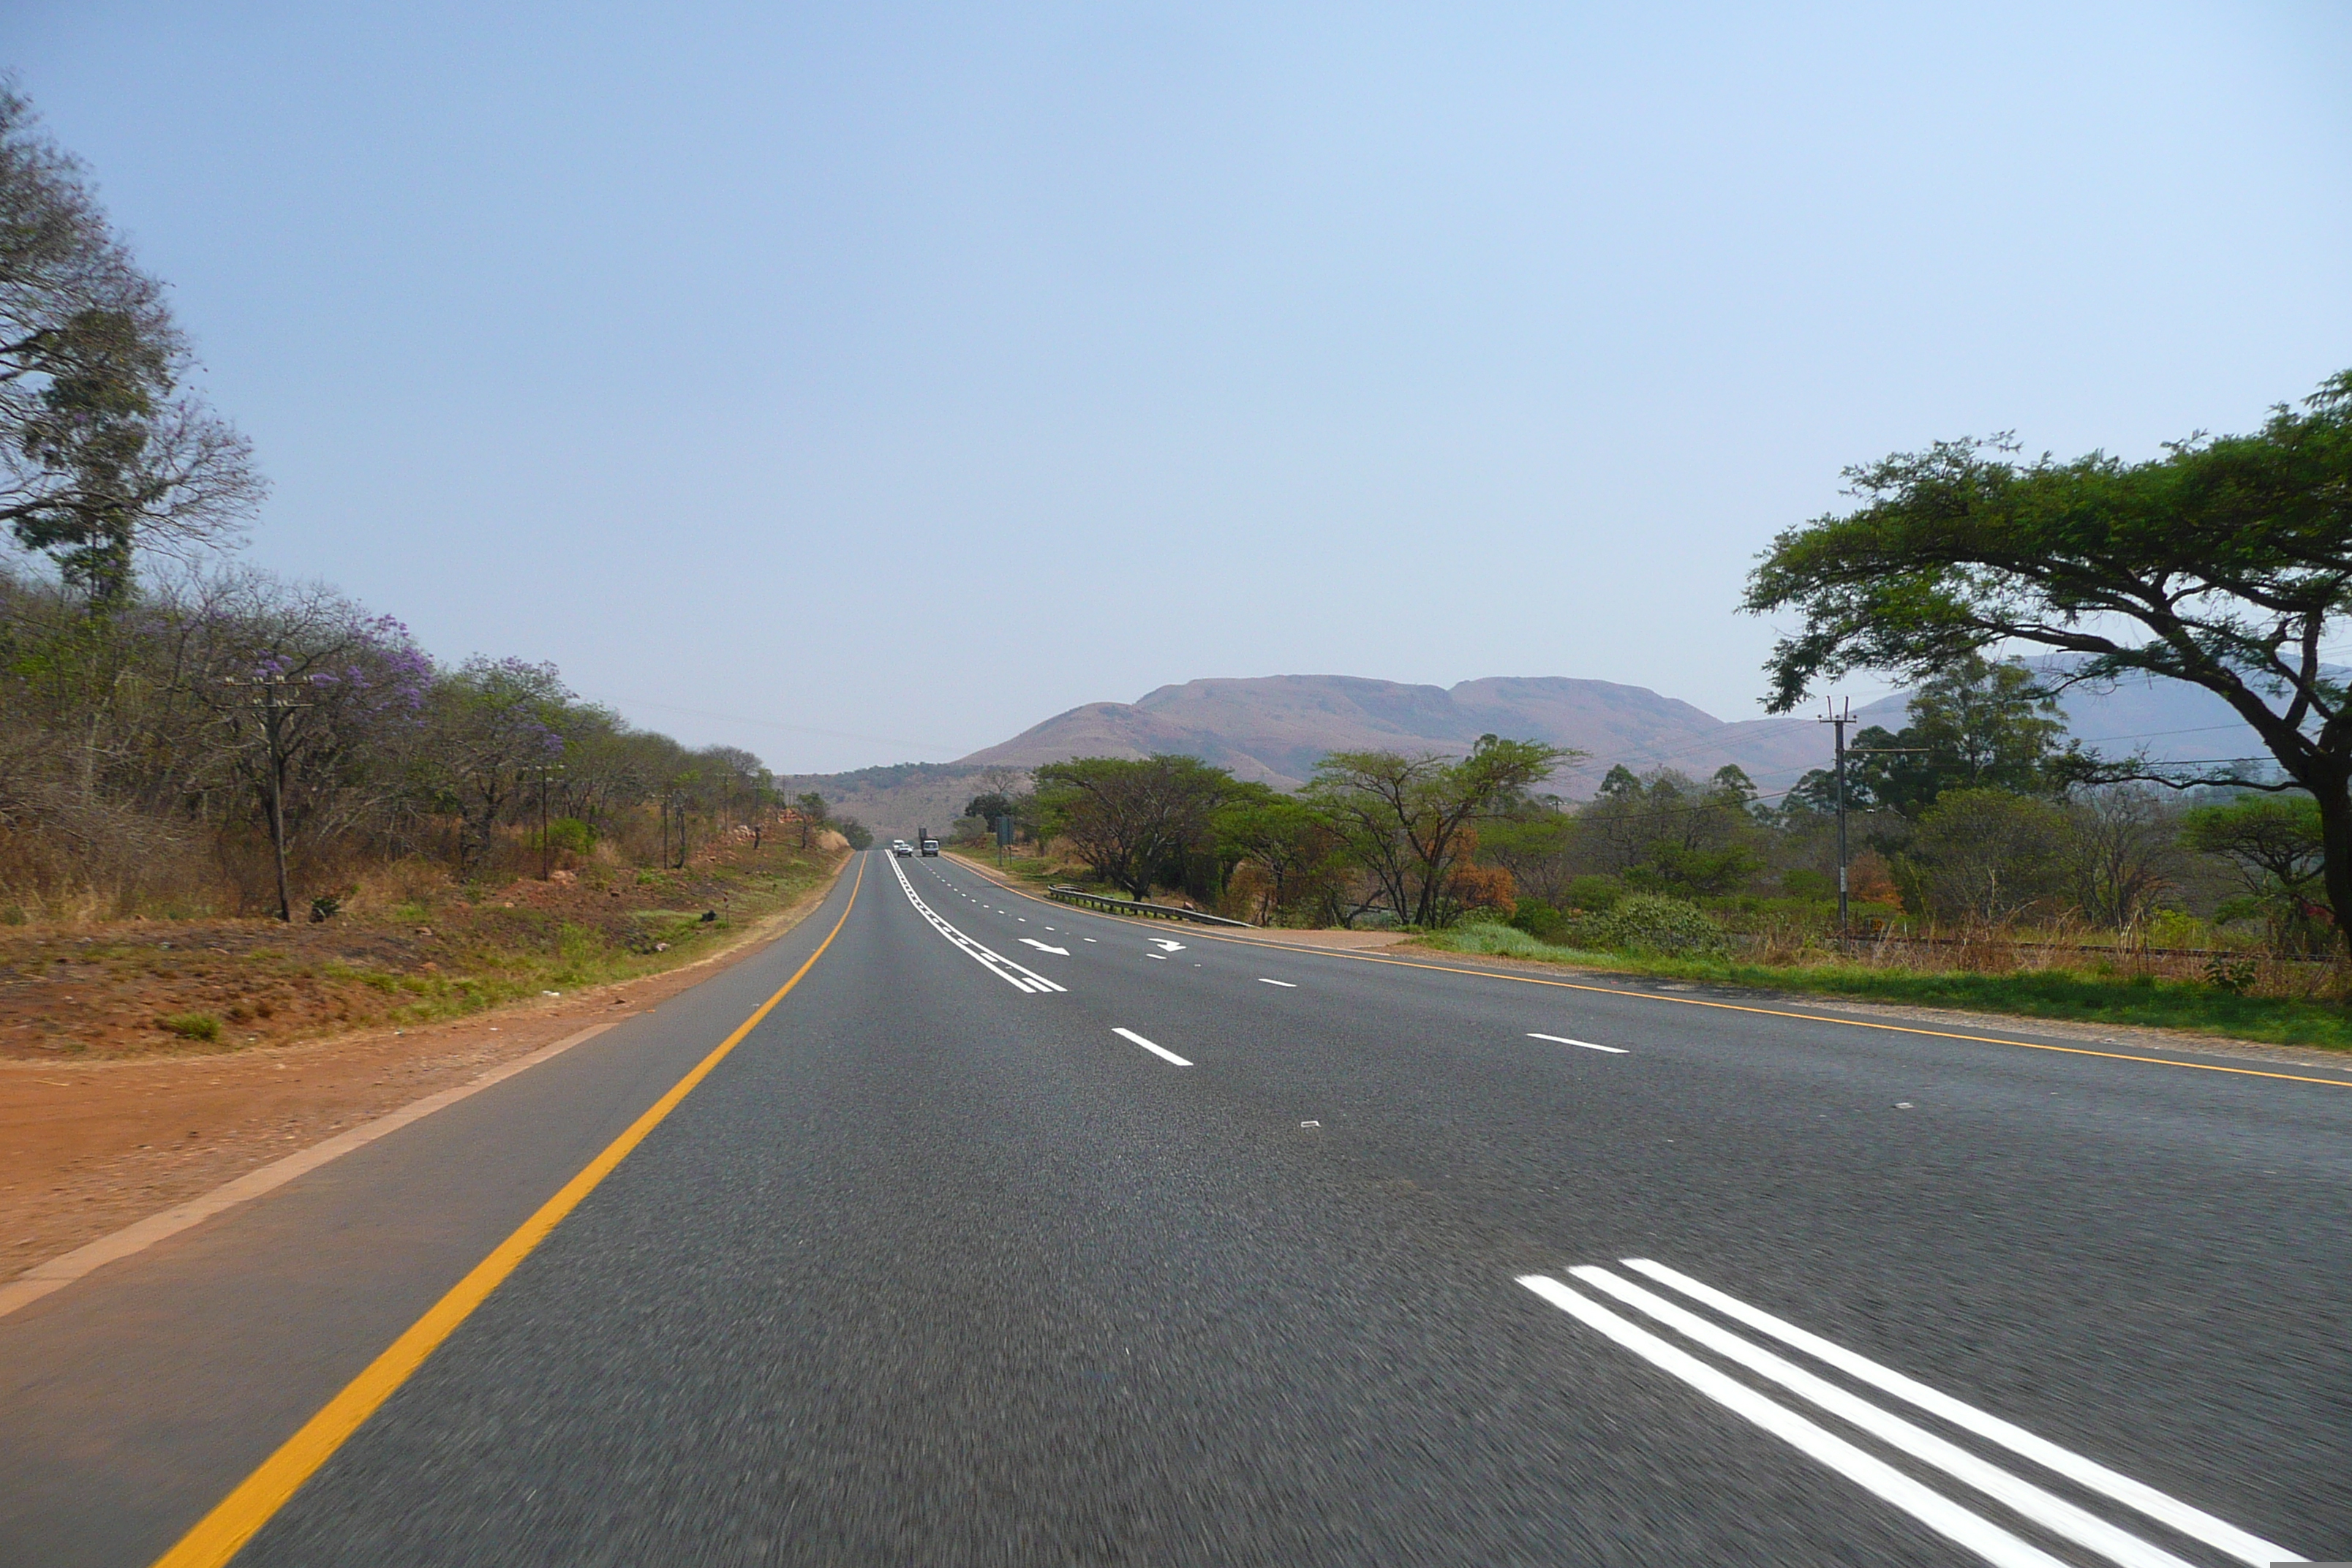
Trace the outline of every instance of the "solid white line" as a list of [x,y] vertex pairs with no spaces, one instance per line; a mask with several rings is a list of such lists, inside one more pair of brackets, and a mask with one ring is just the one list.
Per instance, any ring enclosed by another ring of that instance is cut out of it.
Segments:
[[894,857],[892,868],[904,892],[923,919],[958,948],[992,973],[1023,993],[1064,992],[1066,988],[1037,973],[999,954],[962,932],[933,910],[919,896]]
[[1517,1281],[1543,1299],[1859,1485],[2000,1568],[2061,1568],[2060,1561],[1927,1488],[1811,1421],[1768,1399],[1723,1373],[1546,1276],[1521,1276]]
[[1874,1405],[1606,1270],[1590,1266],[1570,1270],[1573,1278],[1614,1297],[1731,1361],[1759,1373],[1898,1449],[1934,1465],[2052,1531],[2098,1552],[2126,1568],[2192,1568],[2188,1563]]
[[1114,1028],[1113,1032],[1178,1067],[1189,1067],[1194,1064],[1133,1031],[1122,1026]]
[[1528,1037],[1556,1043],[1565,1044],[1583,1048],[1614,1054],[1631,1054],[1626,1048],[1597,1044],[1564,1037],[1529,1032]]
[[2257,1568],[2274,1563],[2306,1561],[2292,1552],[2254,1536],[2221,1520],[1827,1341],[1650,1259],[1626,1258],[1624,1266],[1675,1289],[1738,1321],[1816,1357],[1855,1378],[1988,1439]]
[[1286,988],[1297,988],[1297,984],[1263,977],[1259,977],[1259,983]]

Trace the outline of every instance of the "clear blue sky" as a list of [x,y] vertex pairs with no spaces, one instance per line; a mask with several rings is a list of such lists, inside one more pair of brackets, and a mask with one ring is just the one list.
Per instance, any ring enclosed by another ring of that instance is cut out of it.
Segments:
[[552,658],[582,692],[688,740],[741,743],[788,772],[961,754],[1070,706],[1197,677],[1328,671],[1442,683],[1485,675],[1579,675],[1649,686],[1731,719],[1754,716],[1769,628],[1733,612],[1746,567],[1773,532],[1836,504],[1840,467],[1937,437],[2014,427],[2031,447],[2144,455],[2195,428],[2241,429],[2352,361],[2352,9],[2337,4],[1770,7],[962,6],[176,5],[14,0],[0,15],[0,53],[101,190],[202,346],[215,402],[253,437],[277,489],[247,554],[277,572],[326,579],[409,623],[435,651]]

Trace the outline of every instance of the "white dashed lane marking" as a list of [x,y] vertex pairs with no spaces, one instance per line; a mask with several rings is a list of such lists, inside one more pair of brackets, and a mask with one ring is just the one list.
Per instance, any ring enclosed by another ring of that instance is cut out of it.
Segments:
[[1114,1033],[1160,1058],[1174,1066],[1188,1068],[1195,1064],[1129,1029],[1120,1026],[1113,1028]]
[[1555,1043],[1564,1044],[1587,1049],[1612,1054],[1631,1054],[1626,1048],[1597,1044],[1570,1037],[1530,1032],[1527,1037]]

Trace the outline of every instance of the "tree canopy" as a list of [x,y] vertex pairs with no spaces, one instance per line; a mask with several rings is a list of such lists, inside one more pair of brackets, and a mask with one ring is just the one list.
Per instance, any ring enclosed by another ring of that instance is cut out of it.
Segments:
[[[1862,729],[1852,741],[1847,782],[1848,802],[1853,809],[1891,811],[1916,821],[1947,788],[1997,788],[2029,796],[2053,796],[2095,773],[2094,764],[2069,740],[2056,700],[2030,670],[2016,661],[1993,662],[1972,653],[1928,679],[1907,706],[1907,722],[1897,731],[1875,725]],[[1815,770],[1791,790],[1791,801],[1810,808],[1825,810],[1834,796],[1830,771]]]
[[1442,924],[1448,916],[1453,878],[1475,843],[1474,823],[1507,811],[1574,753],[1565,749],[1530,741],[1507,741],[1490,733],[1481,737],[1469,755],[1459,758],[1374,752],[1330,753],[1322,760],[1303,795],[1374,879],[1401,919],[1421,926]]
[[1051,833],[1064,837],[1095,872],[1139,900],[1148,897],[1154,879],[1185,856],[1209,844],[1213,815],[1233,788],[1233,776],[1225,770],[1181,754],[1159,754],[1139,760],[1100,757],[1048,764],[1036,770],[1035,800]]
[[[2320,811],[2332,907],[2352,910],[2352,711],[2344,682],[2321,658],[2331,630],[2352,607],[2352,370],[2331,378],[2298,408],[2281,405],[2254,434],[2183,439],[2148,461],[2128,462],[2105,453],[2021,462],[2011,440],[1955,439],[1847,471],[1857,507],[1783,531],[1751,574],[1744,607],[1760,616],[1795,610],[1801,624],[1777,642],[1768,664],[1772,711],[1790,710],[1822,679],[1866,668],[1929,679],[1997,647],[2021,643],[2076,656],[2061,679],[2070,684],[2141,674],[2187,681],[2219,694],[2258,735],[2286,781],[2310,793]],[[2205,770],[2116,768],[2176,785],[2228,781],[2276,787],[2269,776],[2243,765]]]
[[82,165],[42,135],[27,100],[0,81],[0,517],[22,546],[44,553],[97,610],[120,606],[128,597],[137,550],[176,551],[222,539],[249,516],[263,492],[245,440],[186,387],[194,356],[171,315],[162,285],[138,268],[91,195]]

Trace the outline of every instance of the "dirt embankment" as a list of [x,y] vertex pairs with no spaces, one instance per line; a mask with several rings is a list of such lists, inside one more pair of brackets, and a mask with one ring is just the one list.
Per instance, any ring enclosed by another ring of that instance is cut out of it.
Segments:
[[[580,881],[518,884],[476,900],[452,900],[433,910],[423,930],[381,919],[289,927],[264,921],[134,922],[66,933],[0,931],[0,1280],[303,1148],[607,1019],[646,1010],[780,934],[820,901],[845,857],[835,854],[761,885],[782,897],[761,898],[728,867],[706,867],[622,892]],[[551,924],[559,948],[601,920],[623,936],[599,962],[579,961],[596,984],[530,988],[525,999],[488,1006],[491,993],[512,994],[552,961],[533,953]],[[189,1038],[156,1023],[196,1012],[222,1020],[217,1041]],[[709,922],[679,908],[696,892],[739,910],[739,919]],[[531,942],[497,941],[498,930],[520,915]],[[678,942],[644,935],[672,921],[686,929]],[[434,1019],[433,1011],[463,1006],[465,1016]]]

